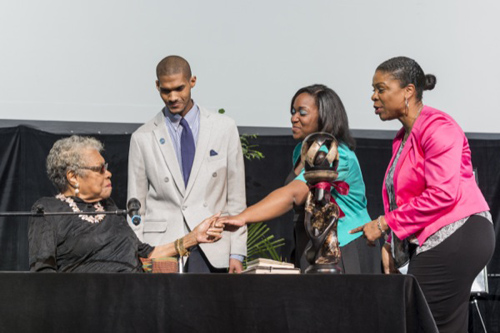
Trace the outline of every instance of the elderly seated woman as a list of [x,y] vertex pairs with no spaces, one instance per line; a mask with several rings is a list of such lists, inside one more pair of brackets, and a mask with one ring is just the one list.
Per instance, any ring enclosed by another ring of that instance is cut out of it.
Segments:
[[47,158],[47,174],[60,193],[54,197],[44,197],[37,201],[33,207],[43,205],[45,212],[79,212],[79,215],[43,216],[32,217],[29,222],[29,262],[31,271],[74,272],[143,272],[141,258],[157,258],[176,255],[197,244],[218,241],[221,237],[222,227],[216,225],[218,216],[214,215],[200,223],[194,230],[176,242],[153,247],[140,241],[127,223],[125,217],[114,215],[89,215],[85,212],[93,212],[117,210],[116,206],[110,198],[112,189],[111,182],[111,174],[104,159],[101,155],[103,144],[94,138],[74,136],[56,141]]

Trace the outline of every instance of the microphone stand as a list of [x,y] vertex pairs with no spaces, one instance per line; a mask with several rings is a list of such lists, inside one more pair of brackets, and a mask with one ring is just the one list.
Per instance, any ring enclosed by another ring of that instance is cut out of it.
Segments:
[[31,212],[0,212],[0,217],[21,217],[26,216],[31,217],[54,216],[60,216],[83,215],[110,215],[125,216],[129,215],[133,224],[138,226],[141,222],[141,218],[138,212],[141,206],[140,202],[136,198],[131,198],[127,204],[128,210],[101,211],[91,212],[45,212],[45,208],[40,204],[32,208]]
[[36,207],[36,210],[28,212],[24,211],[18,212],[0,212],[0,217],[19,217],[26,216],[30,217],[53,216],[77,215],[111,215],[126,216],[128,211],[124,210],[105,211],[97,212],[45,212],[43,207]]

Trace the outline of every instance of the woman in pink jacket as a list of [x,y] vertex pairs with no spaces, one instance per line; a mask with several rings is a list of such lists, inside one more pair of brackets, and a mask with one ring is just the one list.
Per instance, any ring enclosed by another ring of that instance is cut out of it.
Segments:
[[382,191],[385,215],[350,232],[362,232],[370,243],[390,232],[382,251],[384,273],[397,273],[397,268],[409,262],[408,273],[416,277],[424,293],[440,332],[467,332],[468,320],[468,301],[473,280],[490,259],[494,249],[494,231],[488,205],[476,183],[471,162],[471,154],[466,136],[458,124],[446,113],[424,105],[422,101],[422,91],[434,89],[437,78],[433,75],[425,75],[421,68],[414,60],[404,57],[397,57],[388,60],[379,65],[373,77],[373,100],[376,115],[383,121],[397,119],[404,125],[393,140],[393,155],[386,173]]

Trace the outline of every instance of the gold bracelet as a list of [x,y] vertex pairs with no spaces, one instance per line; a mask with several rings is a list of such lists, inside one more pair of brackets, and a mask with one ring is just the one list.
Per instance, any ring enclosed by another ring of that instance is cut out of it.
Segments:
[[179,240],[179,239],[175,240],[174,243],[175,251],[180,255]]
[[190,252],[184,248],[184,237],[177,239],[175,243],[176,250],[178,253],[180,257],[187,256],[189,256]]
[[381,220],[382,216],[379,216],[377,222],[377,226],[382,235],[385,235],[386,233],[383,229],[382,231]]

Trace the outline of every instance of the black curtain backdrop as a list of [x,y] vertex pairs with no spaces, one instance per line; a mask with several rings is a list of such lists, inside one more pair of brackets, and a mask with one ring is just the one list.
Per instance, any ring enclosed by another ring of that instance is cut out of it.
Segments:
[[[135,124],[115,124],[15,121],[0,121],[0,212],[29,211],[33,203],[40,197],[55,195],[56,191],[46,176],[45,159],[54,142],[58,139],[72,134],[89,135],[101,140],[105,146],[104,156],[113,175],[113,197],[119,208],[125,208],[126,200],[128,151],[130,135],[139,125]],[[273,190],[283,185],[284,180],[292,167],[291,157],[295,142],[287,129],[257,128],[241,127],[240,134],[258,134],[257,138],[249,140],[266,156],[263,160],[245,161],[247,193],[247,201],[250,205],[260,200]],[[395,131],[358,131],[352,131],[357,141],[356,151],[364,176],[370,217],[375,218],[383,213],[381,190],[384,173],[391,156],[391,144]],[[489,204],[494,221],[498,244],[500,228],[500,134],[473,134],[468,134],[474,165],[478,173],[479,185]],[[0,217],[0,271],[28,271],[27,217]],[[487,325],[495,331],[500,331],[500,247],[498,247],[488,267],[490,293],[479,301],[480,308],[487,321]],[[268,223],[272,233],[278,238],[285,238],[287,244],[280,250],[284,259],[289,258],[294,246],[291,213]],[[479,319],[472,324],[481,331]],[[471,314],[472,318],[476,318],[478,313],[474,310]]]

